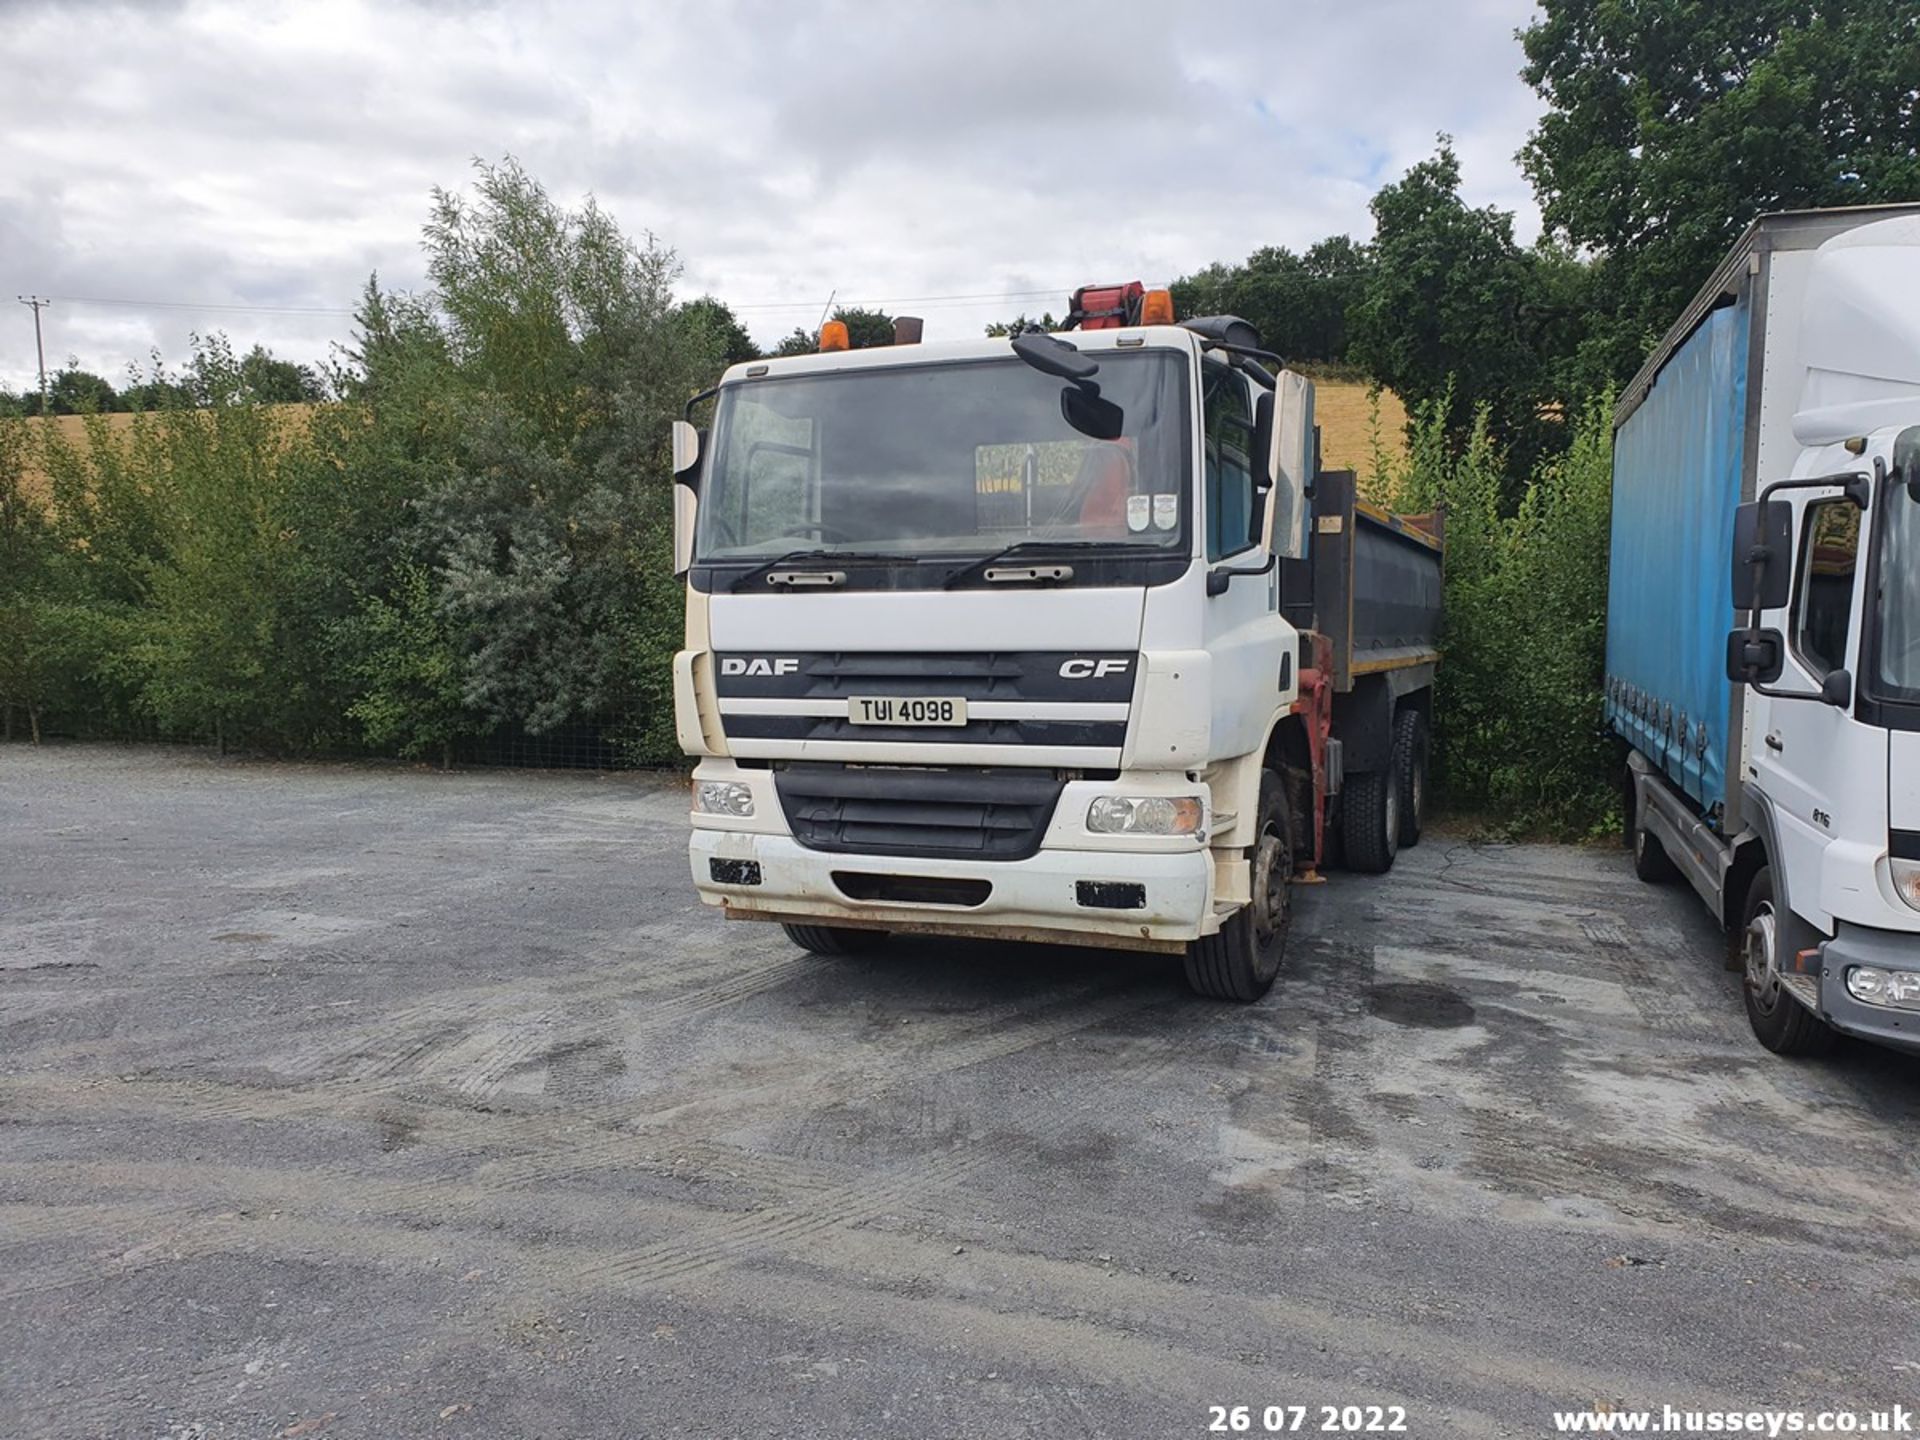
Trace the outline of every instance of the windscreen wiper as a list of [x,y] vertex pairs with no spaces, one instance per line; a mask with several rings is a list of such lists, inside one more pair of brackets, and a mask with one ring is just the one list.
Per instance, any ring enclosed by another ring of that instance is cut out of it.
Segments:
[[[1029,539],[1016,542],[988,555],[961,564],[943,580],[943,587],[948,589],[1014,556],[1029,554],[1048,555],[1059,552],[1101,551],[1110,554],[1169,553],[1168,546],[1153,542],[1137,542],[1088,539]],[[1026,577],[1019,578],[1046,578],[1041,576]]]
[[890,553],[841,550],[818,547],[809,547],[791,551],[745,571],[734,577],[728,585],[729,591],[735,591],[786,567],[811,563],[837,560],[856,561],[881,561],[917,564],[917,557]]

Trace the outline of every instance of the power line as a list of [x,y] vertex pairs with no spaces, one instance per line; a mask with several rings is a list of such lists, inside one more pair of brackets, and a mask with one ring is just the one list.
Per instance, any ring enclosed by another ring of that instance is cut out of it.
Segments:
[[[984,292],[972,294],[932,295],[905,295],[869,297],[857,302],[862,306],[909,304],[943,304],[1032,299],[1067,295],[1073,286],[1014,292]],[[729,305],[734,311],[811,309],[813,301],[753,302]],[[855,302],[842,302],[843,309],[852,306]]]
[[[41,302],[48,305],[54,300],[67,305],[98,306],[202,312],[350,317],[358,313],[354,308],[256,305],[233,302],[201,302],[111,297],[60,296]],[[963,304],[993,301],[1021,301],[1067,294],[1072,286],[1021,291],[934,295],[900,295],[868,297],[856,302],[841,302],[843,308],[864,308],[910,304]],[[757,311],[811,311],[817,304],[816,299],[788,301],[750,302],[728,306],[736,312]]]
[[214,302],[203,303],[158,300],[91,297],[52,297],[63,303],[73,305],[117,306],[130,308],[245,313],[341,316],[351,316],[357,312],[350,308],[277,306]]

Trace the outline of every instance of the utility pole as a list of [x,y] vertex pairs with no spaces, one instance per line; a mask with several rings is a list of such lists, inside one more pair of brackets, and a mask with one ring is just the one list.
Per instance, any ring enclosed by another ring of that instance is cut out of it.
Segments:
[[50,404],[45,366],[40,312],[43,307],[50,307],[51,301],[42,297],[21,295],[17,297],[19,302],[33,309],[40,393],[42,402],[41,413],[43,417],[49,413]]

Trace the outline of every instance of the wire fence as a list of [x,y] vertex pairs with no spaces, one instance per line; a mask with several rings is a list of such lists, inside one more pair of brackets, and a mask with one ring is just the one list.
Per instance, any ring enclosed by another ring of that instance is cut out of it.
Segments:
[[[464,769],[510,768],[597,771],[670,771],[681,767],[641,758],[641,717],[633,714],[598,723],[579,722],[536,733],[517,725],[503,726],[485,735],[458,739],[444,752],[420,756],[415,763]],[[42,742],[201,745],[213,752],[290,759],[245,747],[222,746],[216,737],[167,734],[150,721],[129,722],[123,715],[60,713],[41,716],[38,735]],[[31,743],[34,730],[24,709],[0,705],[0,743]],[[321,745],[300,753],[300,759],[393,759],[391,755],[347,745]]]

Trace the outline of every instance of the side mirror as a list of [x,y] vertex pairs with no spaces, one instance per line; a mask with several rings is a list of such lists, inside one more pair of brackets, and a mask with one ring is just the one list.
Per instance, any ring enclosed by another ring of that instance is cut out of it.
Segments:
[[1780,632],[1771,629],[1759,630],[1735,629],[1728,635],[1726,650],[1726,673],[1731,682],[1747,684],[1770,684],[1780,677],[1784,664],[1784,643]]
[[685,420],[677,420],[672,423],[672,470],[675,481],[683,485],[692,485],[694,473],[699,462],[701,447],[700,434],[691,423]]
[[698,501],[696,493],[690,486],[676,483],[672,488],[673,496],[673,572],[676,579],[685,576],[691,566]]
[[1273,468],[1275,398],[1273,392],[1261,391],[1255,400],[1255,416],[1249,443],[1249,454],[1254,470],[1253,478],[1256,507],[1253,519],[1256,531],[1249,538],[1257,543],[1270,534],[1268,527],[1267,500],[1274,483]]
[[1068,386],[1061,391],[1061,406],[1063,417],[1073,429],[1094,439],[1104,441],[1116,441],[1123,437],[1124,411],[1120,406],[1100,395],[1097,390]]
[[1845,709],[1850,707],[1852,699],[1852,678],[1849,671],[1843,668],[1830,671],[1821,684],[1820,698],[1826,703],[1837,708]]
[[1271,482],[1266,491],[1261,533],[1269,554],[1298,560],[1306,553],[1307,488],[1313,479],[1315,450],[1314,389],[1310,381],[1292,371],[1282,370],[1276,377],[1265,467]]
[[1785,500],[1742,503],[1736,511],[1731,560],[1732,608],[1744,611],[1774,609],[1786,604],[1791,592],[1792,506]]
[[1891,452],[1895,479],[1904,483],[1910,498],[1920,503],[1920,426],[1913,426],[1903,430],[1896,438]]

